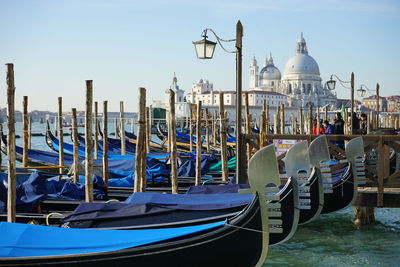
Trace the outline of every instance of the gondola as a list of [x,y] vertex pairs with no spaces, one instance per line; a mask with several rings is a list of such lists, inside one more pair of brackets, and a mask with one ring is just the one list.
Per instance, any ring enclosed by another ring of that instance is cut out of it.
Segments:
[[[187,194],[181,195],[145,193],[135,193],[124,203],[95,204],[83,203],[69,216],[64,219],[64,227],[79,228],[133,229],[142,228],[164,227],[172,224],[186,225],[224,218],[228,218],[243,209],[250,200],[249,196],[237,194],[239,188],[245,188],[245,185],[228,184],[230,185],[216,185],[194,186],[189,189]],[[285,241],[292,237],[297,228],[299,214],[298,205],[298,188],[296,180],[291,178],[279,189],[280,183],[277,162],[276,160],[267,162],[260,169],[265,176],[264,181],[268,186],[270,200],[267,205],[272,210],[269,214],[270,226],[270,244],[277,244]]]
[[[241,212],[236,216],[223,221],[211,224],[173,228],[161,228],[141,230],[99,230],[48,228],[41,226],[1,223],[0,227],[3,237],[0,241],[0,265],[7,265],[30,266],[42,264],[49,266],[104,266],[108,265],[133,266],[177,266],[181,265],[200,266],[263,266],[268,250],[268,222],[266,206],[266,187],[262,179],[265,174],[259,172],[260,167],[264,165],[266,160],[270,160],[275,157],[273,145],[257,152],[249,162],[249,180],[251,187],[251,192],[255,194],[252,202]],[[10,250],[10,246],[14,247]]]
[[285,162],[286,176],[296,178],[299,185],[299,193],[298,191],[299,198],[298,203],[299,215],[298,224],[304,224],[310,222],[319,216],[322,210],[323,204],[324,202],[322,180],[316,175],[315,168],[310,168],[309,148],[306,140],[296,144],[286,153]]
[[[326,136],[323,135],[313,140],[314,146],[310,146],[310,154],[311,164],[315,167],[318,176],[323,179],[324,187],[324,205],[321,214],[329,213],[343,209],[351,205],[355,200],[357,193],[357,184],[365,180],[364,161],[364,149],[362,137],[355,138],[349,141],[346,147],[346,154],[347,160],[343,160],[339,162],[331,162]],[[332,165],[340,164],[345,165],[334,172],[331,171]]]

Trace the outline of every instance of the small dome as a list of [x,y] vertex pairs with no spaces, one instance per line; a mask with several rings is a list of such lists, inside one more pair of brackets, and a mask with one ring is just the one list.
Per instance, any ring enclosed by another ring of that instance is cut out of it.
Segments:
[[266,66],[261,69],[260,74],[261,79],[268,80],[280,80],[281,78],[281,74],[280,70],[276,67],[275,66],[273,62],[272,56],[270,54],[270,58],[266,60]]

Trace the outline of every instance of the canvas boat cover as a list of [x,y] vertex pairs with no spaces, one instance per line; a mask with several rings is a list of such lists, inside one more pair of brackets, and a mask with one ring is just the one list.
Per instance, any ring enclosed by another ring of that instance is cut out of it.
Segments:
[[115,251],[145,245],[191,234],[219,227],[224,225],[226,221],[194,226],[171,228],[135,230],[106,230],[59,228],[25,224],[0,222],[0,232],[2,237],[0,240],[0,257],[26,257],[64,255],[82,254],[89,253]]
[[227,209],[244,206],[252,201],[254,195],[248,194],[241,194],[233,193],[205,195],[165,194],[145,192],[133,193],[124,203],[81,203],[70,215],[63,219],[63,222],[91,220],[114,219],[120,218],[140,216],[152,214],[156,214],[178,210],[193,210],[202,211]]

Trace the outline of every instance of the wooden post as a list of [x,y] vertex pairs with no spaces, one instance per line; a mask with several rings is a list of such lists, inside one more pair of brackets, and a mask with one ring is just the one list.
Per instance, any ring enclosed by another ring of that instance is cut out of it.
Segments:
[[98,159],[98,136],[99,134],[98,129],[99,125],[98,116],[98,103],[96,100],[94,103],[94,118],[95,122],[94,137],[94,159]]
[[309,127],[308,131],[309,129],[309,133],[310,135],[312,134],[313,120],[313,109],[311,103],[309,106]]
[[280,134],[286,134],[285,121],[285,108],[284,104],[281,104],[281,113],[280,118],[281,122],[280,124],[281,128],[280,132],[282,133]]
[[32,144],[31,140],[32,136],[32,120],[31,116],[28,117],[29,123],[29,127],[28,142],[28,149],[31,149],[31,144]]
[[149,116],[150,110],[149,112],[149,107],[146,107],[146,115],[145,119],[146,125],[146,136],[145,134],[146,140],[146,153],[150,153],[150,139],[151,141],[150,126]]
[[78,138],[77,119],[77,115],[76,108],[72,108],[72,122],[73,150],[73,182],[76,183],[79,181],[78,174],[79,155],[78,154],[79,143]]
[[[251,134],[251,116],[249,110],[249,99],[248,92],[246,92],[244,93],[245,101],[245,106],[246,130],[246,134]],[[251,157],[251,148],[250,144],[247,144],[246,149],[247,147],[246,152],[247,157],[246,159],[248,163]]]
[[7,206],[7,222],[16,222],[16,165],[15,158],[16,160],[15,143],[15,108],[14,103],[15,93],[14,72],[14,68],[13,64],[6,64],[6,72],[7,94],[7,119],[8,117],[7,126],[7,157],[8,183]]
[[378,130],[380,126],[380,121],[379,117],[380,109],[379,101],[380,97],[380,86],[378,82],[376,85],[377,102],[376,103],[377,108],[376,113],[376,130]]
[[120,135],[118,133],[119,129],[118,131],[118,121],[116,116],[114,119],[114,127],[115,131],[114,135],[116,139],[119,138]]
[[86,80],[86,102],[85,111],[86,109],[85,116],[85,158],[86,156],[85,163],[85,202],[93,202],[93,149],[92,134],[92,130],[93,122],[92,124],[93,116],[92,112],[93,106],[93,80]]
[[373,207],[369,207],[355,206],[354,209],[354,222],[355,226],[359,228],[360,226],[365,225],[369,225],[375,221],[375,216],[374,211],[375,213],[375,208]]
[[220,135],[221,155],[221,159],[222,177],[222,181],[227,182],[228,180],[228,169],[227,146],[226,142],[227,136],[225,111],[224,106],[224,93],[220,92],[219,106],[220,126]]
[[274,133],[276,134],[280,134],[280,124],[279,126],[280,120],[280,107],[278,104],[276,112],[274,115]]
[[351,103],[350,120],[350,130],[349,134],[356,134],[354,133],[353,124],[354,118],[353,113],[355,112],[354,109],[354,102],[355,104],[354,95],[354,72],[352,72],[351,75]]
[[265,110],[264,108],[261,112],[260,125],[260,138],[259,140],[260,148],[264,147],[266,144],[266,115]]
[[300,134],[304,134],[305,130],[304,132],[304,117],[303,108],[299,108],[300,120]]
[[348,113],[347,109],[345,109],[345,113],[344,124],[344,134],[347,135],[349,134],[349,124]]
[[205,125],[206,133],[206,148],[208,153],[210,150],[210,140],[209,135],[210,137],[209,128],[209,115],[208,110],[206,107],[204,114]]
[[[266,120],[266,134],[269,134],[270,132],[270,120],[269,105],[266,104],[266,100],[264,100],[264,105]],[[266,146],[268,144],[268,140],[266,138],[265,142]]]
[[173,90],[169,89],[169,94],[170,116],[170,122],[169,120],[171,132],[169,135],[171,139],[171,187],[173,195],[178,193],[178,161],[177,157],[176,136],[176,130],[175,109],[175,93]]
[[28,96],[23,96],[23,161],[22,163],[23,167],[27,167],[28,165],[28,146],[29,148],[28,139]]
[[213,114],[212,119],[212,124],[213,144],[215,146],[217,146],[217,115],[216,110]]
[[297,130],[296,129],[297,127],[294,114],[291,114],[291,129],[292,127],[291,131],[293,135],[297,134]]
[[108,101],[103,101],[103,155],[102,160],[103,168],[102,166],[103,177],[106,187],[108,187],[108,138]]
[[[62,107],[62,97],[58,97],[58,120],[59,146],[59,166],[64,166],[64,161],[63,142],[63,126]],[[60,168],[59,171],[59,175],[60,173],[59,179],[61,179],[61,175],[63,174],[63,168]]]
[[201,108],[202,102],[200,101],[198,101],[197,109],[197,113],[196,132],[196,142],[197,140],[196,149],[196,169],[195,184],[196,186],[200,185],[201,179],[201,154],[202,150],[201,133]]
[[193,120],[192,104],[190,104],[189,115],[190,113],[189,126],[189,136],[190,140],[189,143],[189,147],[191,154],[193,151],[193,125],[192,118]]
[[317,119],[316,117],[317,121],[317,133],[319,136],[320,132],[320,109],[321,108],[317,107]]
[[139,100],[138,129],[136,147],[135,171],[134,188],[134,192],[141,192],[143,188],[146,185],[146,181],[144,181],[144,186],[142,181],[143,173],[145,177],[146,172],[143,168],[142,160],[146,161],[146,157],[144,144],[145,140],[145,116],[146,108],[145,110],[146,104],[146,89],[142,87],[139,87]]
[[121,155],[126,155],[126,142],[125,133],[125,129],[124,124],[125,126],[124,113],[124,105],[123,101],[120,101],[120,128],[121,146]]
[[326,105],[325,108],[324,120],[328,120],[329,122],[328,111],[328,107],[330,106]]

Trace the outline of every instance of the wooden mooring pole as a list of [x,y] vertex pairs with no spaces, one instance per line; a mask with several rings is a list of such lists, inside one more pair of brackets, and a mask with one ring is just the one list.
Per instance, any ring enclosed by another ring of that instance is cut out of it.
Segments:
[[[64,145],[63,138],[63,126],[62,107],[62,97],[58,97],[58,125],[59,151],[59,166],[64,166],[64,154],[63,150]],[[63,173],[63,168],[60,168],[59,171],[59,175],[60,173],[59,179],[61,180],[62,177],[61,176]]]
[[172,131],[168,133],[168,134],[171,139],[171,161],[170,159],[171,165],[171,187],[173,195],[178,193],[178,160],[177,156],[176,137],[176,130],[175,109],[175,93],[173,90],[169,89],[169,95],[170,115],[170,119],[169,121],[170,125],[169,129]]
[[[251,134],[251,117],[249,109],[249,97],[248,92],[246,92],[244,93],[245,107],[245,115],[246,121],[245,119],[246,130],[246,134]],[[250,144],[247,144],[246,147],[246,155],[247,155],[246,159],[246,163],[250,161],[251,155],[251,148]]]
[[225,112],[224,105],[224,96],[223,92],[220,92],[219,106],[220,126],[220,135],[221,153],[222,181],[227,182],[228,180],[228,165],[227,160],[228,162],[227,151],[227,145],[226,141],[227,137],[227,132]]
[[103,153],[102,162],[103,166],[102,167],[103,179],[105,183],[106,187],[108,187],[108,138],[108,101],[103,101]]
[[146,152],[149,153],[150,153],[150,149],[151,135],[151,126],[150,115],[150,111],[149,107],[146,107],[146,139]]
[[95,127],[94,132],[94,159],[98,159],[98,137],[99,133],[98,130],[99,125],[98,116],[98,103],[96,100],[94,103],[94,118],[95,122],[94,127]]
[[124,124],[125,126],[124,109],[124,105],[123,101],[120,101],[120,128],[121,146],[121,155],[126,155],[126,142],[125,133],[125,129]]
[[79,157],[78,153],[79,143],[78,138],[77,119],[77,115],[76,108],[72,108],[72,122],[73,150],[73,182],[76,183],[79,181],[78,176],[79,176],[78,171],[79,173],[78,163],[79,165]]
[[189,139],[190,137],[189,144],[189,150],[192,154],[193,150],[193,112],[192,108],[193,104],[190,104],[189,113],[190,116],[189,121]]
[[198,100],[197,109],[197,114],[196,119],[197,117],[196,126],[196,167],[195,184],[196,186],[200,185],[201,179],[201,155],[202,151],[201,130],[201,110],[202,102]]
[[206,151],[209,152],[210,150],[210,140],[209,123],[209,115],[208,108],[206,108],[204,114],[205,127],[206,133]]
[[282,134],[286,134],[286,129],[285,125],[286,127],[285,112],[285,105],[283,104],[281,104],[281,111],[280,120],[281,120],[280,124],[281,128],[280,133]]
[[145,123],[146,101],[146,89],[142,87],[139,87],[139,100],[138,129],[136,147],[135,171],[134,188],[134,192],[142,192],[146,185],[146,180],[143,181],[143,175],[145,179],[146,171],[143,167],[143,160],[146,161],[145,144],[145,130],[146,132]]
[[28,152],[29,144],[28,129],[29,125],[28,118],[28,96],[23,96],[23,160],[22,165],[23,167],[27,167],[28,165]]
[[14,104],[15,94],[14,71],[14,67],[13,64],[6,64],[6,72],[7,94],[7,119],[8,117],[7,126],[7,157],[8,183],[7,206],[7,222],[16,222],[16,165],[15,158],[16,160],[15,145],[15,108]]
[[29,126],[28,141],[28,149],[29,149],[33,148],[31,147],[32,141],[31,143],[32,139],[31,141],[32,137],[32,118],[30,115],[28,118],[29,122]]
[[85,202],[93,202],[93,145],[92,138],[93,116],[92,112],[93,106],[93,80],[86,80],[86,102],[85,111],[86,109],[85,116],[85,158],[86,156],[85,163]]

